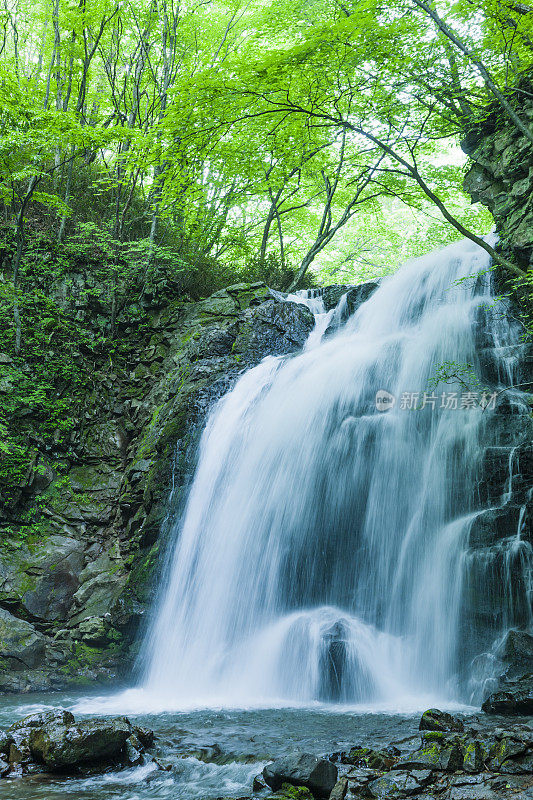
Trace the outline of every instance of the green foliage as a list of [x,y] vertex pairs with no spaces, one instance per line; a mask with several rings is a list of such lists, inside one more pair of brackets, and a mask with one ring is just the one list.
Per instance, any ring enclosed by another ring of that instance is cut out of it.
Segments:
[[429,388],[434,389],[440,384],[458,384],[467,391],[481,388],[480,381],[471,364],[448,361],[444,361],[436,368],[434,376],[429,380],[428,384]]
[[[461,190],[462,166],[456,140],[472,122],[483,118],[492,95],[471,53],[482,53],[486,69],[501,89],[515,90],[523,70],[530,66],[530,16],[518,8],[481,0],[474,5],[458,3],[445,8],[446,23],[461,39],[463,50],[446,37],[417,0],[394,0],[385,7],[374,0],[341,4],[328,0],[243,3],[237,0],[180,7],[163,0],[113,4],[107,0],[74,8],[63,2],[15,0],[5,6],[6,26],[0,84],[0,196],[6,221],[28,224],[52,230],[61,240],[83,235],[87,223],[99,230],[100,247],[119,264],[158,261],[187,293],[197,298],[244,275],[282,285],[308,267],[326,277],[339,272],[348,281],[369,270],[386,272],[424,248],[461,235],[434,210],[433,200],[412,171],[419,171],[428,190],[441,199],[459,221],[477,232],[488,227],[487,218],[468,212]],[[383,220],[389,230],[383,247]]]

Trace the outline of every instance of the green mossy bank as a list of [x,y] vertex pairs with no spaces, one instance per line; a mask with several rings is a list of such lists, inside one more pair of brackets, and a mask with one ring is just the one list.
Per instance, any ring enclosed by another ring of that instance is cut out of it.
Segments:
[[9,325],[9,298],[2,297],[3,330],[0,334],[0,420],[2,440],[0,451],[0,691],[28,691],[117,680],[126,676],[135,658],[139,629],[153,594],[154,572],[160,570],[160,556],[165,547],[167,503],[172,483],[172,508],[179,507],[194,464],[194,451],[207,411],[243,370],[259,362],[265,355],[288,353],[300,349],[312,326],[312,316],[306,307],[277,300],[263,283],[233,285],[200,302],[185,301],[178,288],[164,278],[138,301],[125,301],[110,333],[113,298],[91,264],[64,264],[57,274],[45,269],[26,274],[23,313],[23,341],[20,355],[15,355]]

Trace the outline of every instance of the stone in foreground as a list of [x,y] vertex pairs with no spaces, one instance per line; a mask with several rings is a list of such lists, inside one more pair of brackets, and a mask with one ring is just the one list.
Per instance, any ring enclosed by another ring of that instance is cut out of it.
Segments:
[[303,786],[308,788],[316,798],[328,798],[336,783],[338,774],[337,767],[326,759],[317,757],[307,753],[293,753],[275,761],[264,768],[263,775],[265,782],[276,792],[286,783],[296,786]]
[[67,768],[81,763],[107,761],[119,756],[123,751],[132,732],[131,726],[125,718],[107,720],[87,720],[67,727],[60,724],[53,724],[32,730],[29,739],[31,753],[35,760],[54,770]]
[[19,774],[25,774],[26,769],[53,772],[61,772],[87,766],[91,769],[104,767],[109,763],[125,766],[142,763],[146,747],[153,743],[153,730],[132,726],[127,718],[103,719],[89,719],[77,723],[71,713],[62,709],[54,709],[49,711],[32,714],[15,723],[6,732],[0,732],[0,759],[9,763],[6,771],[0,766],[0,776]]

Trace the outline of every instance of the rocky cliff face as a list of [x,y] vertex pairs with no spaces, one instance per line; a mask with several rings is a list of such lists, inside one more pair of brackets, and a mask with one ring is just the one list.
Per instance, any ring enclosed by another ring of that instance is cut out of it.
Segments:
[[[58,687],[68,683],[112,679],[128,668],[135,654],[132,646],[150,596],[153,570],[164,542],[166,503],[173,480],[172,503],[179,504],[192,467],[197,435],[208,409],[231,385],[241,371],[259,362],[267,354],[286,354],[301,348],[314,322],[308,308],[276,299],[263,284],[232,285],[201,302],[189,303],[170,298],[158,304],[156,297],[141,322],[122,323],[119,333],[126,369],[85,364],[92,371],[91,389],[85,398],[77,430],[71,434],[67,452],[34,440],[32,465],[0,515],[0,691],[23,691]],[[81,275],[64,301],[91,323],[91,310]],[[29,534],[21,535],[30,512],[38,521]],[[10,357],[0,355],[6,365]]]
[[[533,586],[533,506],[531,496],[533,484],[533,421],[526,395],[501,386],[523,385],[532,380],[533,352],[531,345],[525,341],[510,347],[500,347],[491,333],[498,330],[494,325],[480,328],[478,374],[481,384],[499,393],[496,400],[496,411],[487,422],[484,438],[486,445],[482,458],[474,505],[482,510],[477,512],[472,522],[467,545],[462,610],[464,625],[461,637],[466,684],[472,677],[475,683],[487,679],[483,695],[477,693],[473,699],[481,701],[500,679],[524,674],[533,668],[532,590]],[[511,379],[498,373],[503,363],[511,367]],[[494,307],[485,311],[489,316],[501,313]],[[511,306],[508,321],[513,324],[514,314]],[[482,651],[487,655],[473,658]],[[499,638],[507,631],[505,639]]]
[[[464,188],[474,202],[480,202],[489,208],[494,218],[502,249],[515,257],[525,270],[533,264],[533,148],[526,138],[502,112],[498,105],[488,109],[484,121],[472,127],[462,142],[462,147],[473,162],[465,175]],[[533,83],[531,78],[524,79],[510,100],[526,125],[533,125]]]
[[[499,407],[490,436],[492,443],[485,452],[479,488],[480,499],[491,507],[477,517],[471,531],[467,583],[465,595],[465,615],[473,619],[475,626],[465,633],[465,641],[471,641],[475,648],[489,648],[498,630],[509,626],[510,631],[489,656],[491,670],[505,680],[533,670],[533,613],[532,608],[533,566],[532,494],[533,480],[533,424],[529,407],[512,401],[512,392],[500,395]],[[464,187],[474,202],[480,202],[489,208],[494,217],[501,250],[527,270],[533,265],[533,149],[530,143],[496,105],[488,109],[484,121],[471,128],[461,145],[472,161],[465,177]],[[529,333],[521,322],[517,322],[519,344],[501,355],[513,366],[512,383],[530,392],[533,375],[533,352]],[[511,293],[509,316],[517,320],[531,318],[531,297],[526,288],[518,288],[497,272],[496,281]],[[515,109],[526,125],[533,126],[533,101],[531,77],[526,76],[510,99]],[[501,378],[494,369],[496,351],[493,342],[480,340],[481,378],[496,385]],[[482,676],[488,665],[482,660],[474,665]]]

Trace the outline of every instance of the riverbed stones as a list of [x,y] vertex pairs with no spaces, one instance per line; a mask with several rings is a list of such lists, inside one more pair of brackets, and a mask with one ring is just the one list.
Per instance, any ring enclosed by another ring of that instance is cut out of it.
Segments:
[[[461,720],[463,730],[421,730],[418,736],[404,739],[374,752],[397,753],[388,766],[384,765],[379,769],[357,766],[350,769],[342,777],[347,781],[345,797],[351,800],[400,800],[411,797],[423,800],[438,798],[445,800],[510,800],[514,798],[533,800],[533,724],[510,720],[504,727],[480,727],[470,728]],[[458,727],[455,717],[450,721],[447,714],[437,709],[431,709],[422,716],[421,725],[431,725],[433,719],[443,726]],[[349,752],[334,755],[343,765],[348,761]],[[351,748],[360,752],[366,748]]]
[[336,766],[327,759],[318,757],[308,753],[296,753],[290,754],[271,763],[264,768],[263,775],[265,782],[276,792],[285,782],[295,786],[303,786],[309,789],[316,798],[328,798],[337,781],[338,771]]

